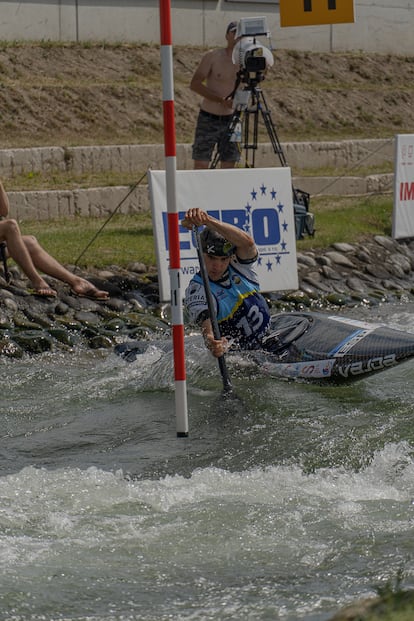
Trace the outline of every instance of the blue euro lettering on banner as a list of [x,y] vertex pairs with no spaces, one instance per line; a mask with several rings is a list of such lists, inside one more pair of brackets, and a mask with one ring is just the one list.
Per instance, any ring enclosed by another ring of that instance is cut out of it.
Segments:
[[219,220],[220,218],[220,214],[219,210],[207,210],[207,212],[210,216]]
[[258,246],[267,245],[276,245],[280,243],[281,236],[280,235],[280,226],[278,213],[273,209],[266,209],[255,209],[252,213],[252,227],[255,241]]
[[246,210],[244,209],[233,209],[229,210],[221,210],[221,219],[224,223],[233,225],[245,231],[245,226],[247,221]]
[[[279,216],[275,209],[261,208],[253,210],[250,215],[243,209],[220,210],[208,210],[208,214],[213,217],[226,223],[232,224],[243,230],[248,230],[253,235],[255,242],[258,246],[267,245],[267,246],[279,244],[281,239]],[[197,248],[193,232],[179,224],[180,246],[180,251],[186,251]],[[166,251],[169,251],[168,228],[168,212],[162,212],[164,242]],[[179,212],[179,223],[185,218],[185,212]]]

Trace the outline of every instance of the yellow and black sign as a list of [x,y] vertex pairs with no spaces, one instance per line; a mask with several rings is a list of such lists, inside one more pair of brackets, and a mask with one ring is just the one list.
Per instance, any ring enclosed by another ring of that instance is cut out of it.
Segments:
[[354,0],[280,0],[280,23],[281,27],[299,26],[329,24],[354,22]]

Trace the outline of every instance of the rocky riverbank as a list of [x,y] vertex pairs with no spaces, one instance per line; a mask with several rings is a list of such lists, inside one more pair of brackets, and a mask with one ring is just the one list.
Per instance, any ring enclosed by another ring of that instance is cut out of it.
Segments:
[[[69,351],[75,347],[110,348],[124,340],[155,337],[169,332],[169,305],[160,303],[157,270],[136,262],[124,269],[115,266],[111,269],[91,272],[76,271],[99,288],[110,292],[109,300],[101,301],[78,297],[71,292],[68,286],[49,278],[45,278],[57,292],[57,298],[45,298],[28,293],[28,282],[14,265],[10,270],[12,279],[9,284],[0,275],[0,356],[14,357],[56,350]],[[397,300],[409,300],[414,298],[414,241],[397,241],[387,237],[377,236],[355,245],[340,243],[322,251],[298,251],[299,289],[292,292],[277,292],[266,294],[273,312],[297,309],[334,309],[362,305],[371,306]]]
[[110,348],[124,338],[146,338],[169,330],[167,311],[159,302],[158,287],[158,277],[156,271],[141,264],[135,264],[126,269],[115,267],[111,270],[86,272],[67,265],[69,269],[86,278],[99,288],[109,292],[109,298],[103,302],[75,295],[67,285],[48,277],[44,279],[58,292],[56,297],[45,297],[28,292],[28,283],[17,267],[10,268],[11,282],[7,283],[4,278],[0,276],[0,356],[21,357],[26,353],[31,354],[58,350],[69,351],[76,347],[84,347],[93,349]]

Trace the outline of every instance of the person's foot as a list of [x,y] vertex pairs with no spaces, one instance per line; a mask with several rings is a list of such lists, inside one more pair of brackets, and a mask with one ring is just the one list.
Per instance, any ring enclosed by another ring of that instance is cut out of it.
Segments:
[[109,293],[106,291],[100,290],[91,283],[85,280],[81,279],[73,285],[71,289],[72,293],[78,297],[82,297],[89,298],[95,300],[105,300],[109,298]]
[[29,289],[29,293],[40,297],[51,298],[55,298],[57,295],[56,291],[48,286],[36,287]]

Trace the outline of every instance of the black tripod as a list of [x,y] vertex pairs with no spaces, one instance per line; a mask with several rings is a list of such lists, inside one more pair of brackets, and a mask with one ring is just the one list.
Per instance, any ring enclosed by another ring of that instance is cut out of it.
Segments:
[[[253,84],[244,88],[242,92],[243,103],[237,104],[234,112],[230,120],[226,133],[222,139],[224,145],[228,141],[240,141],[245,152],[245,167],[255,167],[255,155],[258,147],[259,125],[259,118],[261,117],[268,134],[274,153],[278,156],[282,166],[287,166],[287,162],[274,125],[271,117],[271,113],[268,107],[262,90]],[[217,167],[220,157],[218,149],[210,165],[211,169]],[[239,127],[243,128],[241,135],[237,136]]]
[[[225,146],[228,141],[239,142],[245,153],[245,168],[255,167],[255,157],[258,146],[259,120],[262,119],[274,152],[278,157],[282,166],[286,168],[288,164],[271,116],[271,112],[268,106],[262,90],[258,86],[258,82],[263,79],[260,75],[254,80],[248,80],[247,86],[239,93],[242,103],[238,103],[229,123],[228,127],[216,152],[210,164],[210,168],[216,168],[220,160],[221,147]],[[300,240],[305,232],[310,235],[314,235],[313,215],[309,214],[310,194],[292,186],[293,202],[295,211],[296,237]],[[233,94],[237,95],[235,90]]]

